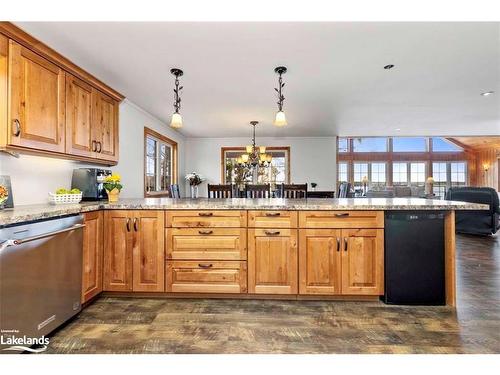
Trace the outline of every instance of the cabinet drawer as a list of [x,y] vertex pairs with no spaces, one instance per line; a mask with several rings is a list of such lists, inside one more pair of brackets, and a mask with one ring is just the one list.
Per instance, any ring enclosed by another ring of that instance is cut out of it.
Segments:
[[246,211],[219,210],[221,211],[214,210],[192,211],[185,210],[187,211],[166,211],[166,227],[187,228],[203,228],[218,227],[233,228],[246,227],[247,223],[247,218]]
[[383,211],[301,211],[299,214],[299,227],[302,228],[359,228],[384,228],[384,216]]
[[204,260],[247,260],[247,236],[245,228],[215,228],[207,229],[185,228],[166,228],[167,254],[167,259]]
[[297,211],[248,211],[248,226],[254,228],[297,228]]
[[247,293],[247,267],[245,261],[167,261],[167,292],[194,293]]

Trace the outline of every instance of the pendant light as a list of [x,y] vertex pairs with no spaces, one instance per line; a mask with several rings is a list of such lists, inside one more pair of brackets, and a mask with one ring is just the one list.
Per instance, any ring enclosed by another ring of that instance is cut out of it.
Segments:
[[174,100],[174,112],[172,115],[170,126],[175,129],[182,128],[183,124],[182,117],[179,112],[181,105],[180,91],[183,89],[183,85],[179,87],[179,77],[183,75],[183,71],[177,68],[173,68],[169,71],[175,76]]
[[285,83],[282,82],[282,74],[287,73],[287,68],[283,66],[279,66],[274,69],[275,73],[279,74],[278,87],[274,89],[278,94],[278,111],[275,116],[274,125],[278,127],[283,127],[287,125],[285,114],[283,110],[283,103],[285,98],[282,93],[282,88],[284,87]]

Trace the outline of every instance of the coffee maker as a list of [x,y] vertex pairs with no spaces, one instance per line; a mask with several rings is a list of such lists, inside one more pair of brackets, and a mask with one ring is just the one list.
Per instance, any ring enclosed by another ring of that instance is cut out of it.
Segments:
[[88,168],[73,169],[71,188],[77,188],[82,191],[83,195],[82,199],[87,201],[106,200],[108,197],[103,185],[104,179],[112,174],[111,170],[106,169]]

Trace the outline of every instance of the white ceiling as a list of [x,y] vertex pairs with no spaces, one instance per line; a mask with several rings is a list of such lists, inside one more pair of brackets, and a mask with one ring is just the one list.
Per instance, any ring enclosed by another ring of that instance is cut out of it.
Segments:
[[[173,108],[173,76],[168,72],[172,66],[182,68],[186,74],[181,78],[184,127],[180,133],[190,137],[221,137],[248,136],[251,130],[248,122],[255,119],[261,121],[257,136],[394,135],[500,135],[500,23],[277,23],[160,23],[114,22],[92,23],[42,22],[32,23],[19,21],[18,25],[125,95],[132,101],[167,123]],[[284,76],[285,110],[289,124],[286,128],[273,127],[272,122],[276,107],[275,87],[277,79],[273,68],[283,64],[290,70]],[[496,93],[487,97],[480,96],[481,92],[492,90]],[[385,64],[395,64],[394,70],[383,70]]]

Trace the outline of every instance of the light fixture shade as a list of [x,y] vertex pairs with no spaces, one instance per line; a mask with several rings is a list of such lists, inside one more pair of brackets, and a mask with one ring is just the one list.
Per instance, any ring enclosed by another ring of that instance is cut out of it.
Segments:
[[253,146],[251,145],[247,145],[246,147],[246,151],[248,154],[252,153],[253,149]]
[[431,176],[430,176],[426,179],[426,183],[429,184],[433,184],[434,182],[434,178]]
[[265,153],[261,153],[260,155],[259,153],[259,161],[262,162],[266,162],[267,158],[267,155]]
[[278,127],[282,127],[287,125],[286,117],[284,112],[282,111],[278,111],[276,114],[275,118],[274,125]]
[[259,146],[259,153],[261,154],[265,154],[266,152],[266,147],[264,146]]
[[238,164],[242,164],[243,162],[242,157],[240,156],[238,156],[236,160],[236,161]]
[[176,112],[172,114],[172,116],[170,126],[175,129],[182,128],[183,124],[182,117],[179,113]]
[[271,163],[272,159],[272,155],[270,154],[266,154],[266,161],[269,163]]
[[247,154],[243,154],[242,153],[241,158],[244,163],[247,163],[249,159],[249,155]]
[[368,180],[367,176],[363,176],[362,181],[362,183],[368,183],[369,180]]

